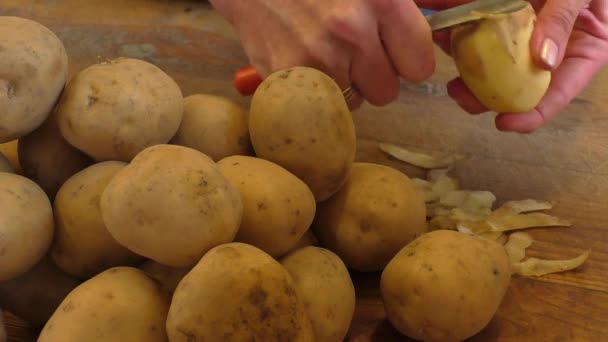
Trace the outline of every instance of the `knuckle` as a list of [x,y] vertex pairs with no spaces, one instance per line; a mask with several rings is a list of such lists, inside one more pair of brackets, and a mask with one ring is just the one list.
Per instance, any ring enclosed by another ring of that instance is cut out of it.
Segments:
[[355,49],[363,49],[364,39],[360,38],[370,35],[370,31],[366,29],[364,20],[356,20],[357,16],[349,15],[346,13],[334,14],[336,13],[329,15],[324,19],[324,24],[329,35],[338,41],[342,42]]
[[578,10],[574,7],[569,6],[565,6],[548,14],[546,18],[546,21],[555,27],[561,33],[567,36],[569,35],[575,22],[578,15]]
[[371,0],[370,3],[376,13],[381,16],[381,15],[392,12],[395,9],[396,5],[395,0]]

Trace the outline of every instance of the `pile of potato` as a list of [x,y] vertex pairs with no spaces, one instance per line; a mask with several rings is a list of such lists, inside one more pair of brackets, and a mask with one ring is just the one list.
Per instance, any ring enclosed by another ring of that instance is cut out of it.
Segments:
[[509,257],[500,242],[450,230],[429,230],[424,194],[408,176],[389,166],[356,161],[356,127],[338,85],[322,72],[301,66],[273,73],[258,87],[248,110],[228,98],[207,94],[183,95],[178,84],[160,68],[143,60],[122,58],[96,63],[67,78],[68,58],[60,40],[42,25],[22,18],[0,17],[0,32],[6,37],[0,57],[0,172],[0,306],[41,329],[38,341],[343,341],[347,335],[355,312],[356,295],[350,271],[381,272],[380,289],[390,323],[400,332],[412,338],[431,341],[460,341],[477,333],[487,325],[499,307],[511,279]]

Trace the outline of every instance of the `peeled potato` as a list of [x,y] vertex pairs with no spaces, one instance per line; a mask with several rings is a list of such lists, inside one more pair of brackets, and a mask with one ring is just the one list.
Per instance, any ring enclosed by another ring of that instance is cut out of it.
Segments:
[[489,109],[498,112],[525,112],[534,108],[544,95],[549,85],[551,78],[550,72],[542,69],[536,65],[532,58],[530,48],[530,38],[533,30],[536,16],[532,5],[528,4],[521,10],[507,14],[492,15],[481,20],[457,26],[451,32],[451,47],[454,60],[463,81],[481,103]]

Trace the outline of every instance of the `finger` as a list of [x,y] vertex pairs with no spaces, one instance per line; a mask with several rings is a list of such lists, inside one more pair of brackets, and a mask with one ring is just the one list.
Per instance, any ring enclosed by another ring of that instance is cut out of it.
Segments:
[[447,91],[449,96],[464,110],[471,114],[478,114],[483,113],[488,111],[477,99],[464,83],[461,78],[456,78],[447,83]]
[[589,5],[590,10],[591,10],[598,19],[605,24],[607,24],[608,22],[608,0],[593,0]]
[[449,56],[451,56],[451,41],[450,30],[448,29],[444,29],[446,30],[442,30],[433,32],[433,39],[438,46]]
[[360,93],[355,86],[351,86],[351,95],[347,97],[345,95],[347,103],[347,104],[350,110],[354,111],[360,108],[363,103],[365,102],[364,99]]
[[539,104],[535,109],[527,113],[507,113],[499,114],[496,118],[496,127],[500,130],[524,133],[532,132],[551,120],[555,115],[569,104],[585,87],[600,67],[600,63],[593,60],[578,58],[567,58],[562,64],[557,71],[553,74],[551,83],[545,95]]
[[564,58],[566,48],[574,25],[581,9],[589,3],[589,0],[548,0],[544,5],[538,15],[535,28],[532,35],[530,45],[535,62],[540,66],[548,70],[555,70]]
[[361,44],[362,49],[358,50],[353,57],[351,69],[351,78],[353,83],[365,99],[371,104],[378,106],[385,105],[395,100],[399,94],[399,79],[396,71],[387,56],[377,34],[367,34],[366,37],[370,37],[369,42]]
[[390,59],[401,77],[412,82],[420,82],[431,76],[435,68],[434,50],[430,26],[415,4],[410,0],[372,0],[371,2],[378,17],[380,35]]

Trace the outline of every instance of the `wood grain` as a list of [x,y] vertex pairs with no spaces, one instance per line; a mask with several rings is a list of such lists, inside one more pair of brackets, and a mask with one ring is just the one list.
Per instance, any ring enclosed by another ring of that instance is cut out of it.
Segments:
[[[608,182],[608,71],[603,70],[596,76],[591,85],[551,122],[533,134],[524,135],[499,132],[494,127],[494,114],[470,116],[461,111],[447,96],[444,83],[456,75],[454,66],[446,55],[437,50],[438,67],[435,74],[429,81],[419,85],[403,84],[400,98],[396,103],[380,108],[367,105],[354,113],[359,141],[357,160],[383,163],[395,167],[412,176],[422,176],[422,171],[389,158],[378,150],[376,142],[384,141],[431,151],[460,153],[468,157],[454,170],[466,188],[492,190],[501,201],[513,199],[534,198],[555,201],[554,213],[574,222],[570,228],[535,229],[531,231],[536,241],[529,252],[535,256],[549,258],[572,257],[587,249],[592,249],[591,259],[580,270],[536,278],[514,278],[509,291],[496,317],[473,341],[600,341],[608,339]],[[69,53],[71,74],[103,58],[126,56],[145,59],[160,66],[178,81],[185,95],[202,92],[229,96],[247,106],[249,99],[240,97],[232,87],[233,71],[248,63],[235,33],[227,22],[216,14],[205,1],[117,0],[62,1],[2,0],[0,14],[24,16],[38,21],[53,29],[64,42]],[[353,341],[408,341],[387,324],[377,285],[378,274],[353,274],[358,294],[357,311],[347,340]],[[7,318],[11,341],[33,340],[33,336],[24,325],[9,314]]]

